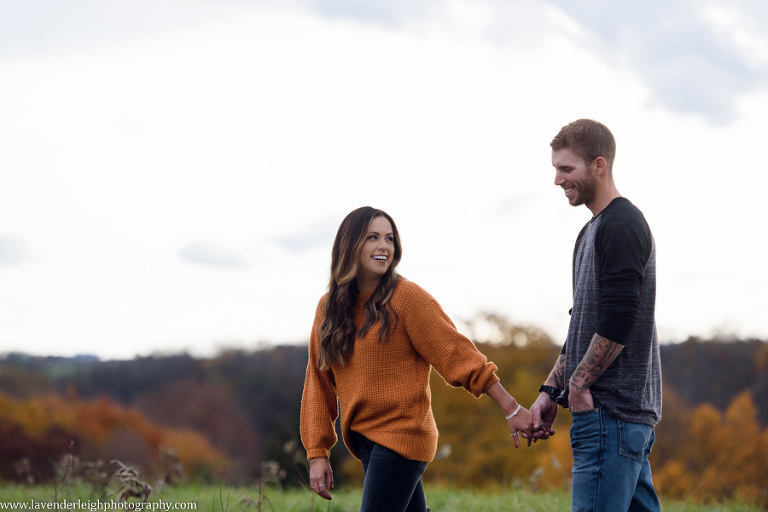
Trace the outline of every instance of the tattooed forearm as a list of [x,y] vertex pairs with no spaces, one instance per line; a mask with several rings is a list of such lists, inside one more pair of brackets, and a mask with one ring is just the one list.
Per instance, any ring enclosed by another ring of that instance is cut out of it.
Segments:
[[587,351],[570,379],[569,383],[580,389],[588,389],[605,371],[613,362],[617,357],[624,347],[624,345],[613,342],[595,333],[592,339]]
[[548,385],[553,386],[561,388],[561,389],[565,387],[564,382],[565,360],[565,355],[561,353],[554,367],[548,377],[544,384]]

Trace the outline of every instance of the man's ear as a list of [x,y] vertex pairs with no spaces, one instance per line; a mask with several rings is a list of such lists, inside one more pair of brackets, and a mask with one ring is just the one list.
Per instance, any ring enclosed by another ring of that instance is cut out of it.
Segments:
[[599,156],[591,163],[595,168],[596,174],[599,176],[604,176],[607,172],[607,163],[604,157]]

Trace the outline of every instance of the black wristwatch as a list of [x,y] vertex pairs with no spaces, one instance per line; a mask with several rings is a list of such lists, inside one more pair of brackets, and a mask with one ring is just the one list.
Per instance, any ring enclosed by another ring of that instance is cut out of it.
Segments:
[[562,395],[563,390],[558,387],[545,385],[541,385],[539,389],[539,393],[544,392],[548,394],[552,399],[552,400],[557,402],[558,398]]

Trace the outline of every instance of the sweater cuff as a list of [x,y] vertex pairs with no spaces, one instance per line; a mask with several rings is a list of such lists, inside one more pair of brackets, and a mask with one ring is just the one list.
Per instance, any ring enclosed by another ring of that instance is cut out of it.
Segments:
[[488,381],[483,391],[484,394],[487,394],[488,389],[496,383],[500,381],[499,377],[494,373],[493,373],[488,380]]
[[330,451],[325,449],[317,448],[319,449],[315,449],[307,450],[307,461],[315,458],[330,458]]

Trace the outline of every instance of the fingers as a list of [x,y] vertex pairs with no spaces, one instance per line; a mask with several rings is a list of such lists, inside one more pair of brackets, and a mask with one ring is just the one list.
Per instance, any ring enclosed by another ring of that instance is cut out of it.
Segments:
[[522,429],[520,430],[520,434],[523,438],[527,439],[530,439],[534,437],[534,431],[531,429]]
[[509,428],[515,442],[515,448],[519,448],[520,444],[520,437],[521,437],[527,440],[527,445],[530,446],[532,441],[533,433],[531,412],[525,408],[521,408],[517,417],[510,421]]
[[328,461],[318,461],[310,466],[310,489],[321,497],[327,500],[331,500],[332,498],[328,491],[333,489],[333,473]]
[[327,500],[331,500],[332,498],[328,491],[328,490],[324,484],[319,484],[319,489],[316,490],[317,494],[321,497]]
[[332,490],[334,489],[334,485],[333,474],[331,471],[327,476],[326,481],[328,490]]
[[531,407],[531,411],[533,415],[533,428],[535,429],[539,429],[542,424],[541,415],[541,411],[539,407],[538,408],[534,402],[534,405]]
[[541,439],[545,440],[550,438],[555,432],[550,422],[554,417],[550,410],[546,410],[546,416],[549,420],[545,419],[541,407],[534,403],[529,410],[522,408],[517,416],[513,419],[509,420],[509,427],[515,443],[515,448],[519,447],[521,437],[527,441],[528,448],[534,443]]
[[525,430],[521,430],[518,434],[518,432],[511,433],[515,441],[515,446],[517,449],[520,445],[520,437],[524,438],[527,442],[527,446],[530,447],[532,443],[536,441],[536,432]]
[[536,430],[534,426],[533,417],[530,410],[523,409],[524,413],[520,415],[519,422],[517,426],[517,430],[520,430],[523,436],[523,437],[527,438],[531,437],[533,432]]
[[331,500],[332,498],[328,491],[333,489],[331,484],[316,483],[318,484],[311,484],[312,490],[319,496],[327,500]]
[[528,441],[528,446],[536,442],[541,439],[546,440],[554,434],[554,430],[551,426],[553,418],[550,410],[545,409],[538,401],[532,405],[529,413],[529,417],[527,425],[520,428],[522,437]]
[[542,421],[542,422],[538,429],[534,429],[533,435],[535,439],[547,439],[552,436],[556,432],[554,430],[546,421]]

